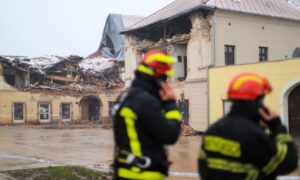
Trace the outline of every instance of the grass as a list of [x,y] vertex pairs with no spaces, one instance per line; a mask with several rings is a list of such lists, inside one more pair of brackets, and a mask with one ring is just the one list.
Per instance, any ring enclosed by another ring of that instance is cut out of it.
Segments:
[[100,172],[85,168],[81,167],[71,167],[67,166],[65,167],[54,167],[42,168],[34,169],[18,170],[12,171],[2,172],[17,179],[44,180],[108,180],[110,179],[108,174],[105,174]]

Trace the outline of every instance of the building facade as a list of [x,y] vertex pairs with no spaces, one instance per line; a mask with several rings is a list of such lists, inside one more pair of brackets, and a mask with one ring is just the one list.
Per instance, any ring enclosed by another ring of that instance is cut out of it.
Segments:
[[229,111],[231,103],[227,99],[227,89],[232,78],[239,73],[248,72],[252,72],[268,78],[272,86],[273,90],[270,94],[266,96],[265,104],[280,114],[284,123],[289,129],[289,130],[293,136],[300,138],[300,115],[299,111],[300,103],[300,59],[288,59],[286,60],[280,60],[267,62],[257,63],[238,65],[234,65],[229,67],[225,66],[213,68],[209,69],[209,107],[210,111],[209,114],[210,124],[213,123]]
[[63,92],[60,90],[53,87],[44,85],[40,86],[40,89],[32,89],[28,88],[32,85],[21,88],[8,83],[19,81],[16,74],[4,74],[3,65],[0,64],[0,125],[8,125],[26,123],[34,124],[60,122],[78,122],[82,120],[88,120],[92,121],[109,119],[111,115],[110,110],[118,95],[121,89],[119,88],[111,89],[102,93],[89,92],[85,93],[75,92],[70,89]]
[[197,130],[204,131],[208,126],[210,121],[209,116],[208,95],[208,71],[211,67],[226,66],[241,64],[275,60],[287,58],[291,58],[294,52],[300,45],[300,37],[296,35],[300,33],[300,12],[299,8],[281,0],[268,1],[264,0],[255,2],[253,1],[242,1],[224,0],[220,1],[208,0],[177,0],[153,14],[145,18],[129,28],[124,32],[126,36],[125,49],[125,67],[126,85],[130,83],[134,76],[133,72],[138,62],[145,51],[153,49],[161,49],[166,51],[170,55],[174,56],[176,60],[175,69],[175,76],[171,81],[175,88],[181,105],[183,102],[183,114],[187,115],[186,120],[190,126]]

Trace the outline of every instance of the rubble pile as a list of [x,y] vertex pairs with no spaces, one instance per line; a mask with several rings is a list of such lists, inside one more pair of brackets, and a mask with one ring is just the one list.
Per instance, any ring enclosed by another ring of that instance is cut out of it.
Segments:
[[108,91],[110,91],[115,88],[119,88],[125,86],[120,76],[120,64],[116,61],[101,57],[99,54],[96,54],[85,59],[79,56],[70,56],[66,57],[54,56],[46,56],[34,58],[20,57],[6,57],[0,56],[0,62],[3,67],[3,75],[6,82],[20,90],[28,91],[50,93],[65,94],[77,96],[93,93],[98,93]]
[[186,136],[193,136],[202,135],[203,133],[199,131],[194,130],[193,128],[187,125],[182,124],[181,129],[181,135]]

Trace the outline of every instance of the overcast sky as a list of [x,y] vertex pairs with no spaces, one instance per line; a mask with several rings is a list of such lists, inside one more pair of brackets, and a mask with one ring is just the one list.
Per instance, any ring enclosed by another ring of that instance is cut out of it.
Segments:
[[64,56],[74,54],[86,56],[96,51],[99,45],[105,21],[108,14],[113,13],[146,16],[151,14],[173,1],[174,0],[0,0],[0,55],[17,55],[32,56],[51,55],[51,54]]

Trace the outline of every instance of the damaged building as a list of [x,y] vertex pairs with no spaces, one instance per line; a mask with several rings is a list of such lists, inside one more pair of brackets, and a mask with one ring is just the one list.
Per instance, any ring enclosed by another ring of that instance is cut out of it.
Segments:
[[102,117],[108,116],[109,102],[108,100],[123,87],[123,82],[119,74],[118,65],[110,61],[91,61],[78,56],[70,56],[66,58],[57,56],[47,56],[35,58],[18,57],[14,58],[0,56],[1,68],[0,85],[0,104],[1,116],[0,123],[5,124],[30,122],[28,123],[44,122],[48,122],[61,120],[65,121],[94,120],[98,120]]
[[73,55],[67,57],[53,56],[47,56],[32,58],[17,56],[0,56],[0,124],[37,123],[48,123],[58,121],[62,121],[77,122],[83,120],[96,120],[107,119],[111,116],[110,110],[120,92],[124,86],[124,82],[121,75],[124,74],[124,49],[125,37],[119,33],[140,19],[139,17],[110,14],[107,19],[98,51],[85,58]]
[[[134,76],[133,72],[138,62],[146,51],[154,49],[160,49],[165,51],[176,59],[175,68],[175,77],[169,81],[174,85],[177,95],[179,104],[185,123],[197,130],[204,131],[213,120],[209,120],[209,101],[208,70],[213,67],[226,66],[232,66],[242,64],[268,61],[291,58],[297,56],[297,50],[300,45],[300,6],[298,0],[262,0],[258,1],[242,0],[176,0],[165,7],[145,18],[123,31],[126,37],[125,48],[125,82],[128,87]],[[222,94],[219,99],[226,102],[226,94]]]

